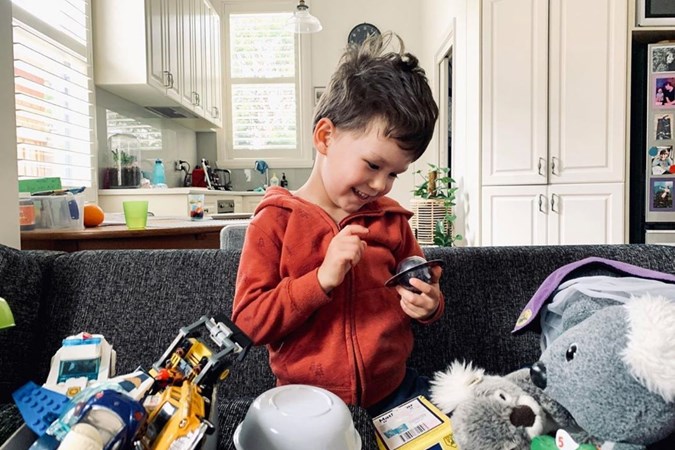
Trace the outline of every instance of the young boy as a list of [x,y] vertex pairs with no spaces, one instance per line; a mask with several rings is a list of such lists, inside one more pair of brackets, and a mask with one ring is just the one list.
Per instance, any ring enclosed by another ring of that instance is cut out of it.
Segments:
[[396,271],[398,262],[411,255],[423,255],[407,222],[412,214],[386,195],[391,190],[394,180],[422,155],[430,141],[438,113],[425,74],[414,55],[403,52],[403,43],[397,36],[400,52],[383,52],[394,36],[389,33],[368,40],[360,47],[348,48],[315,110],[313,144],[317,152],[314,166],[307,182],[294,193],[278,187],[268,189],[247,230],[237,281],[232,320],[258,345],[267,344],[272,369],[279,384],[310,384],[330,390],[349,404],[363,405],[374,416],[416,395],[428,393],[428,381],[405,366],[413,346],[411,319],[429,323],[443,315],[444,304],[438,283],[442,269],[433,268],[431,285],[419,280],[410,281],[422,294],[415,294],[400,287],[388,288],[383,285]]

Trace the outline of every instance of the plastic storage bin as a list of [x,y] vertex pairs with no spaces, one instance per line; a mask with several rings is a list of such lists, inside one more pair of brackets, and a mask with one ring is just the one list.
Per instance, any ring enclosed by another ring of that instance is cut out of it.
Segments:
[[83,215],[84,201],[84,194],[77,194],[68,193],[61,195],[37,196],[29,197],[33,202],[35,210],[35,229],[72,229],[77,230],[84,229]]

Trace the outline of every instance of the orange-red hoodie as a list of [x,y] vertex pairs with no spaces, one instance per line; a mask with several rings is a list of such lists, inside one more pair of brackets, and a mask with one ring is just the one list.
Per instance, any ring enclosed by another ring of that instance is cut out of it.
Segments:
[[[237,280],[232,320],[259,345],[267,345],[272,369],[279,385],[300,383],[322,387],[333,392],[349,404],[358,404],[367,407],[382,399],[398,387],[404,377],[406,362],[413,346],[413,338],[409,318],[400,307],[400,297],[394,288],[388,288],[383,285],[396,271],[397,262],[409,255],[423,255],[407,220],[413,215],[392,199],[382,198],[365,206],[336,224],[328,214],[318,206],[294,196],[284,188],[270,188],[259,206],[246,234]],[[361,261],[349,271],[342,284],[326,295],[318,283],[317,272],[331,240],[342,228],[352,222],[368,228],[367,247]],[[443,313],[444,303],[442,299],[438,311],[425,323],[435,321]]]

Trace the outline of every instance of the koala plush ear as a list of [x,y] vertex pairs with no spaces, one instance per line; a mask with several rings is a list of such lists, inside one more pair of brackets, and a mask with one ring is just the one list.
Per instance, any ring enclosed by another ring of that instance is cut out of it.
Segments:
[[649,391],[660,396],[667,402],[675,402],[675,300],[670,300],[661,296],[652,297],[648,294],[638,298],[634,299],[626,304],[628,328],[627,345],[621,356],[623,361],[628,367],[631,374]]
[[448,414],[455,410],[460,404],[474,397],[475,386],[483,381],[484,373],[484,369],[474,368],[471,362],[467,363],[458,361],[454,361],[445,372],[436,372],[433,379],[430,381],[431,387],[431,401],[443,412]]

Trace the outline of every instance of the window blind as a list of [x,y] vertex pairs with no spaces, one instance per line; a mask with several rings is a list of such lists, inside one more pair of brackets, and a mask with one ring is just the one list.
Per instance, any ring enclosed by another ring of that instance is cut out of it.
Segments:
[[64,186],[91,186],[92,174],[93,112],[90,54],[89,0],[51,0],[47,2],[32,0],[13,0],[13,38],[17,139],[17,154],[19,178],[60,177]]
[[297,147],[296,62],[295,36],[282,29],[290,13],[234,13],[229,16],[230,73],[231,93],[232,149],[237,150],[249,150],[262,151],[292,149]]

